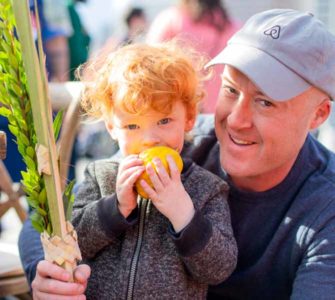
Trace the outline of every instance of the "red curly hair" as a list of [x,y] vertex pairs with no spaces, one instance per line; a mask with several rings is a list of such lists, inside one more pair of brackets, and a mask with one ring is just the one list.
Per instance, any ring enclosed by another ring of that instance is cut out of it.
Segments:
[[210,74],[205,72],[203,68],[207,58],[198,53],[191,47],[183,45],[177,40],[152,45],[146,44],[136,44],[124,46],[111,53],[106,57],[99,57],[85,66],[81,81],[86,82],[82,98],[82,107],[89,116],[101,119],[109,119],[115,105],[118,105],[127,112],[140,115],[150,109],[165,113],[169,112],[175,101],[181,101],[189,112],[196,112],[197,105],[204,95],[201,82],[209,78]]

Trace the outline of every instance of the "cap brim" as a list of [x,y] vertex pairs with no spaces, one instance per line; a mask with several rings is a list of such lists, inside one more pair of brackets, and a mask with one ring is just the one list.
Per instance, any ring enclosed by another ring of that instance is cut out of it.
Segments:
[[209,62],[205,67],[207,67],[218,64],[224,64],[232,66],[244,74],[266,95],[276,101],[285,101],[297,96],[312,86],[298,75],[276,59],[259,49],[245,45],[239,44],[230,44],[220,53]]

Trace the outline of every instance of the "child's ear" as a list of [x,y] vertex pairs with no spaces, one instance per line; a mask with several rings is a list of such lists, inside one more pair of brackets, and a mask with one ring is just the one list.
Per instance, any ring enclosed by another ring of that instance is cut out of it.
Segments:
[[185,127],[185,132],[188,132],[192,130],[194,126],[196,119],[196,110],[192,111],[191,111],[187,113],[187,117]]
[[108,132],[112,138],[112,139],[117,140],[117,139],[114,128],[113,129],[113,125],[111,121],[105,121],[105,125]]

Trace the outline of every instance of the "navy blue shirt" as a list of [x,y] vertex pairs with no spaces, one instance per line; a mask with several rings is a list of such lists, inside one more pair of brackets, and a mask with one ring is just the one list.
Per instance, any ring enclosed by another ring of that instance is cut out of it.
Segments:
[[184,154],[193,157],[197,163],[227,180],[230,186],[230,191],[228,200],[231,212],[232,225],[238,248],[238,263],[234,272],[225,282],[209,288],[208,299],[276,299],[280,300],[287,299],[335,299],[335,154],[329,151],[309,134],[293,167],[286,178],[280,184],[265,192],[248,192],[240,190],[234,186],[227,175],[220,169],[219,154],[219,147],[214,134],[212,119],[204,118],[197,125],[195,138],[193,144],[184,149]]

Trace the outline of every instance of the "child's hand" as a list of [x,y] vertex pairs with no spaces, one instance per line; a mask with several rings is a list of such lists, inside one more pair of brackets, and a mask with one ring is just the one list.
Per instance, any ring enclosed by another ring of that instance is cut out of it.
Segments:
[[146,170],[154,187],[152,188],[143,180],[141,180],[141,184],[145,191],[149,196],[156,208],[169,219],[173,226],[175,231],[178,232],[184,228],[190,222],[194,215],[195,211],[192,200],[186,191],[181,181],[180,173],[172,157],[171,156],[167,156],[170,172],[170,177],[159,159],[154,159],[153,161],[156,167],[157,175],[152,165],[148,163]]
[[134,184],[145,168],[144,168],[142,160],[138,158],[138,155],[130,155],[123,159],[119,166],[116,184],[116,192],[118,200],[119,209],[122,214],[126,219],[129,215],[137,205],[137,194],[134,190]]

